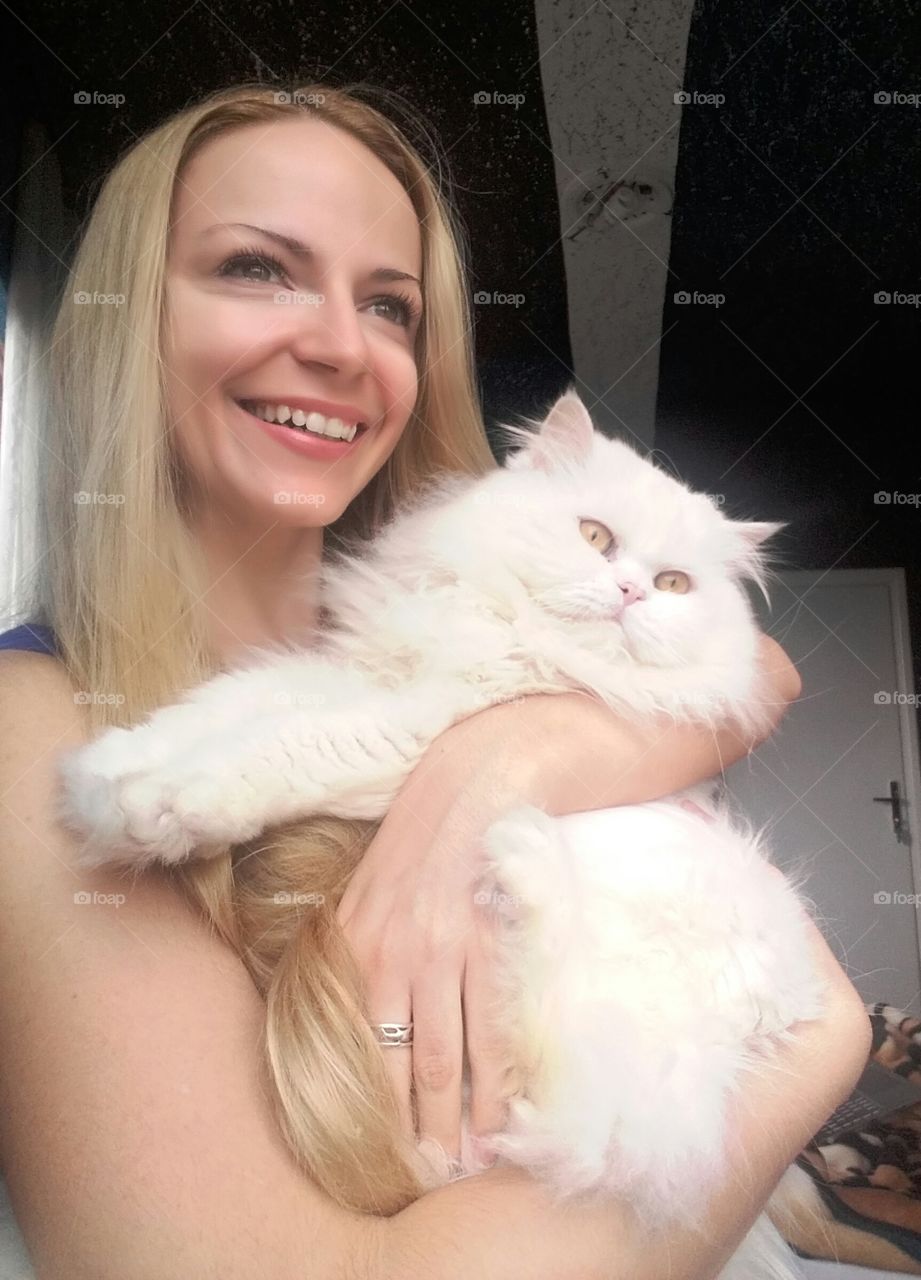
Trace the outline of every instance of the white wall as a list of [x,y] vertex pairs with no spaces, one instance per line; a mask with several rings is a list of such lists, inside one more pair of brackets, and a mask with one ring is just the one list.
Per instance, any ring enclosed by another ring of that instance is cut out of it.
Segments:
[[[592,408],[596,422],[601,428],[652,447],[662,319],[671,233],[671,205],[681,112],[673,97],[681,89],[693,0],[679,0],[638,13],[638,5],[617,6],[620,17],[604,3],[536,0],[536,15],[544,95],[559,192],[574,369],[580,391]],[[598,192],[621,180],[628,185],[613,198],[615,206],[629,215],[625,221],[597,207],[593,225],[578,227],[593,189]]]

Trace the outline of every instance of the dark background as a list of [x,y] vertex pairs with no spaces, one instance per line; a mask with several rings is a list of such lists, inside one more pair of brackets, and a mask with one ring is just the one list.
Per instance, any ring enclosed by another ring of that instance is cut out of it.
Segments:
[[[533,9],[527,4],[468,0],[461,5],[354,3],[296,5],[277,0],[217,5],[200,0],[125,6],[80,0],[35,0],[4,16],[17,57],[7,62],[12,74],[1,86],[4,136],[0,235],[7,252],[19,169],[18,145],[22,126],[29,115],[43,123],[61,164],[64,202],[76,220],[84,218],[106,169],[137,136],[204,93],[244,80],[259,79],[283,89],[287,81],[323,78],[337,85],[363,80],[401,94],[439,137],[454,185],[454,200],[470,238],[470,290],[514,292],[527,268],[529,306],[519,312],[534,333],[522,325],[512,306],[478,306],[475,311],[477,364],[487,422],[544,409],[564,385],[571,365],[563,263],[552,156],[544,111]],[[526,95],[521,107],[474,106],[474,94],[482,90]],[[125,105],[74,105],[79,91],[125,94]],[[545,139],[545,148],[536,143],[528,129]]]
[[[664,310],[656,441],[659,456],[695,487],[723,495],[732,514],[791,521],[777,545],[783,564],[805,568],[903,565],[908,573],[917,686],[921,670],[921,517],[916,506],[873,502],[878,491],[921,493],[921,451],[918,446],[919,309],[873,303],[877,292],[921,293],[919,107],[875,104],[874,93],[921,91],[921,11],[916,3],[864,0],[849,5],[705,0],[696,6],[690,32],[684,88],[727,96],[721,107],[686,106],[681,125],[670,271]],[[2,247],[9,250],[21,127],[29,116],[43,121],[62,166],[65,200],[76,229],[107,166],[137,135],[202,92],[250,77],[277,84],[317,76],[341,83],[364,79],[396,91],[421,110],[448,152],[455,200],[471,239],[471,290],[524,291],[524,307],[476,307],[476,358],[487,421],[541,411],[572,377],[557,196],[542,92],[535,20],[531,3],[393,4],[298,5],[282,1],[117,6],[80,0],[66,7],[37,0],[20,21],[6,12],[16,53],[3,84]],[[518,110],[474,107],[473,94],[482,89],[525,94]],[[73,104],[80,90],[126,94],[122,108]],[[726,294],[720,308],[675,304],[678,290]],[[572,93],[600,95],[604,86],[572,84]]]

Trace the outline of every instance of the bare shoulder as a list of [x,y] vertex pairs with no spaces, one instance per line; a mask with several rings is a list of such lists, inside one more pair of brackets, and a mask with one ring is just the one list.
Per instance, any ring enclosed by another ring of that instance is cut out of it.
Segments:
[[12,1203],[39,1275],[101,1280],[130,1273],[139,1280],[175,1280],[192,1275],[288,1277],[337,1275],[365,1228],[303,1177],[280,1137],[261,1070],[262,1002],[239,958],[201,921],[176,888],[152,873],[136,880],[120,871],[83,872],[75,866],[73,842],[52,816],[57,754],[87,741],[86,718],[66,671],[56,657],[5,650],[0,653],[0,1128],[0,1148]]

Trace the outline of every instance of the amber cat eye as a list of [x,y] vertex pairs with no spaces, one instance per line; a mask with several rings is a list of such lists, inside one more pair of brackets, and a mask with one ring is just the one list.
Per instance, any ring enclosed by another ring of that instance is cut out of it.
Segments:
[[607,554],[613,547],[615,543],[615,537],[606,526],[597,520],[587,519],[582,519],[579,526],[581,534],[589,544],[595,547],[603,554]]
[[666,570],[656,575],[654,582],[655,589],[681,594],[689,592],[691,584],[689,575],[683,571],[677,570]]

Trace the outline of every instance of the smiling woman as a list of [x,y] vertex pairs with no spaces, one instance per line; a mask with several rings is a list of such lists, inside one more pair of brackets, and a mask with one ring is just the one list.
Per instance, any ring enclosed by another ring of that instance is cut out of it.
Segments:
[[[211,583],[220,584],[221,648],[228,660],[236,647],[227,633],[258,635],[251,590],[242,597],[240,555],[260,530],[259,559],[307,579],[321,556],[324,527],[337,519],[384,465],[410,421],[418,393],[417,343],[422,311],[422,237],[412,200],[391,169],[356,138],[319,118],[288,118],[227,132],[193,154],[177,191],[166,279],[165,386],[175,442],[182,459],[198,543],[208,558]],[[316,603],[309,588],[291,603],[264,576],[256,598],[263,612],[260,628],[288,640],[309,639]]]
[[[182,1280],[191,1275],[381,1279],[392,1274],[443,1280],[477,1271],[482,1280],[662,1275],[616,1207],[558,1208],[531,1181],[497,1169],[427,1196],[412,1165],[392,1152],[396,1124],[454,1146],[461,1110],[459,1063],[468,1053],[478,1134],[502,1124],[505,1055],[489,1029],[491,939],[465,934],[447,961],[430,922],[455,924],[470,893],[476,823],[521,796],[553,752],[552,777],[590,779],[600,759],[660,795],[716,772],[724,746],[704,731],[663,742],[621,738],[621,722],[605,711],[606,739],[589,698],[558,710],[536,700],[490,708],[438,739],[381,827],[324,817],[274,834],[267,850],[227,850],[166,877],[84,873],[56,813],[57,757],[109,725],[130,726],[262,648],[305,646],[321,627],[316,570],[327,548],[377,534],[401,502],[439,472],[481,476],[494,467],[475,390],[463,240],[439,181],[446,168],[437,146],[429,162],[409,140],[417,122],[394,95],[310,84],[289,95],[256,84],[227,90],[182,110],[128,150],[105,181],[84,233],[50,342],[52,406],[43,430],[43,575],[35,622],[50,626],[55,653],[3,653],[0,670],[0,903],[0,1136],[12,1200],[40,1274],[78,1280]],[[756,1196],[741,1204],[735,1178],[683,1272],[684,1242],[675,1240],[673,1276],[709,1276],[750,1224],[822,1109],[841,1101],[855,1062],[830,1052],[839,1069],[831,1084],[803,1086],[803,1105],[785,1096],[746,1133]],[[328,973],[299,900],[310,892],[313,860],[337,858],[355,890]],[[416,1027],[392,1046],[354,1034],[355,1009],[323,994],[360,961],[365,1023]],[[851,1041],[852,999],[845,989],[839,1019],[828,1040]],[[787,670],[771,679],[780,709],[792,695]],[[331,1075],[343,1084],[335,1098],[321,1088]],[[797,1113],[780,1135],[772,1118]],[[90,304],[117,294],[124,306]]]

